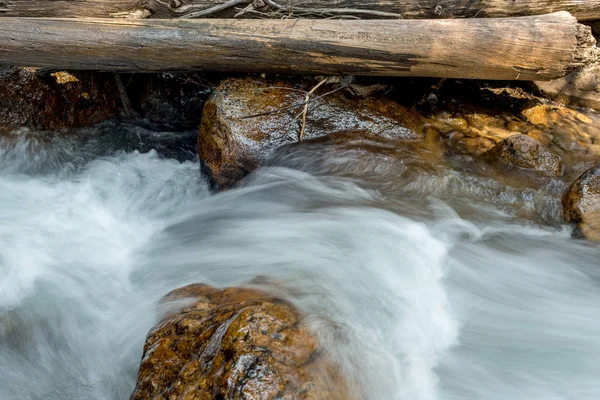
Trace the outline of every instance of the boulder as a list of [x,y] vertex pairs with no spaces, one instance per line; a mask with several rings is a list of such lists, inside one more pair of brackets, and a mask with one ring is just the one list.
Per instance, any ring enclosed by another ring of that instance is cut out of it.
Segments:
[[[226,189],[264,162],[274,149],[286,144],[297,142],[302,123],[301,115],[304,105],[306,92],[316,84],[312,81],[289,80],[272,80],[252,78],[232,78],[223,81],[205,104],[198,139],[199,156],[217,185]],[[396,139],[418,138],[422,136],[423,119],[420,115],[384,97],[352,98],[340,90],[325,96],[333,87],[326,85],[314,94],[308,108],[307,121],[304,138],[308,140],[324,136],[337,131],[365,131],[375,135]]]
[[565,167],[560,157],[550,152],[536,140],[526,135],[520,134],[515,134],[503,140],[490,150],[484,154],[484,158],[489,162],[505,170],[520,170],[534,172],[539,172],[549,176],[560,177],[564,174]]
[[187,305],[182,309],[168,316],[149,333],[145,345],[136,388],[131,396],[132,400],[168,399],[175,400],[244,399],[348,399],[357,398],[349,390],[338,369],[319,349],[317,340],[303,323],[302,316],[291,304],[260,291],[246,288],[229,288],[220,290],[205,285],[195,284],[171,292],[164,300],[178,304],[187,299]]
[[0,76],[0,131],[6,131],[26,127],[37,130],[52,130],[90,125],[118,114],[121,108],[120,100],[113,75],[88,72],[56,72],[49,75],[42,76],[33,68],[0,67]]
[[582,174],[568,189],[562,198],[563,214],[565,222],[577,225],[577,234],[592,240],[600,241],[600,163]]

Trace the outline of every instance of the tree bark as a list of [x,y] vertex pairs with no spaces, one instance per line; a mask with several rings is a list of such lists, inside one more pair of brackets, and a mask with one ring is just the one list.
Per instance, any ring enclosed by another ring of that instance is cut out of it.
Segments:
[[[85,17],[105,18],[112,17],[151,17],[155,18],[204,17],[208,16],[225,18],[234,16],[243,8],[252,3],[273,5],[259,8],[261,17],[269,16],[276,18],[290,14],[297,17],[324,17],[334,15],[351,15],[363,18],[395,18],[418,19],[448,18],[499,17],[538,15],[560,11],[568,11],[580,20],[589,20],[600,19],[600,0],[486,0],[482,1],[466,0],[61,0],[60,0],[0,0],[0,17],[54,17],[58,18]],[[246,11],[241,17],[252,17],[258,14]],[[264,13],[278,8],[277,13]],[[274,3],[282,7],[273,7]]]
[[560,77],[577,68],[584,66],[597,57],[597,49],[589,27],[579,24],[569,13],[561,12],[543,16],[493,19],[413,20],[244,20],[222,19],[179,20],[0,18],[0,64],[82,70],[126,71],[195,70],[369,75],[380,76],[407,76],[519,80],[546,80]]

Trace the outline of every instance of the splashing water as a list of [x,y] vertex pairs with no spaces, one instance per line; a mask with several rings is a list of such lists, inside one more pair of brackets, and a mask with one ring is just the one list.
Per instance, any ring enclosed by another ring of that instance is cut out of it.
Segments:
[[[515,221],[488,207],[472,206],[479,218],[471,219],[448,203],[432,197],[392,194],[377,190],[378,181],[365,186],[350,179],[275,166],[257,171],[238,188],[212,196],[187,147],[171,153],[172,143],[189,142],[190,134],[169,138],[132,126],[102,125],[73,138],[48,137],[25,131],[0,142],[0,371],[0,399],[126,399],[133,389],[145,336],[157,319],[156,301],[171,290],[196,281],[218,286],[238,285],[263,275],[292,288],[289,299],[305,312],[323,343],[351,379],[360,383],[369,399],[451,400],[466,399],[600,399],[600,343],[600,291],[600,248],[570,239],[568,230]],[[310,165],[310,153],[301,155]]]

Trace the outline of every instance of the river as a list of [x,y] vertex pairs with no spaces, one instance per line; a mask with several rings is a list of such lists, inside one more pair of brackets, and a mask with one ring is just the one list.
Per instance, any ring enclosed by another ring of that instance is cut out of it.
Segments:
[[[260,169],[235,189],[213,194],[194,157],[195,132],[157,133],[139,126],[109,122],[73,135],[51,135],[21,130],[0,142],[0,400],[41,400],[126,399],[134,388],[145,336],[157,320],[157,301],[171,290],[197,281],[221,287],[242,284],[261,276],[288,288],[289,299],[306,313],[314,330],[350,378],[360,383],[369,399],[436,400],[595,400],[600,398],[600,247],[570,237],[570,228],[517,218],[498,205],[476,199],[486,185],[476,179],[444,179],[404,182],[388,170],[383,178],[350,179],[306,151],[295,154],[294,162],[307,168],[291,168],[289,160]],[[542,220],[555,218],[557,202],[535,192],[523,192],[500,184],[499,202],[522,196],[531,200]],[[327,156],[335,165],[335,152]]]

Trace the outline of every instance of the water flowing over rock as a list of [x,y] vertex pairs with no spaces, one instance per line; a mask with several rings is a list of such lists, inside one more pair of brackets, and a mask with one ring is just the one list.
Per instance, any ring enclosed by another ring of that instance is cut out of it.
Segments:
[[[301,114],[304,106],[306,93],[316,83],[304,81],[297,82],[247,78],[241,79],[223,80],[204,107],[198,142],[199,154],[218,186],[225,188],[233,184],[262,163],[273,150],[285,144],[297,142],[302,124]],[[389,138],[416,138],[421,136],[423,124],[420,116],[391,100],[381,97],[371,97],[364,99],[353,99],[338,91],[327,96],[322,94],[335,89],[326,86],[322,91],[314,94],[308,110],[304,139],[313,139],[338,131],[363,131]]]
[[558,177],[563,176],[565,167],[559,156],[550,152],[536,140],[526,135],[520,134],[516,134],[505,139],[485,154],[485,158],[490,162],[505,170],[519,170],[540,172],[547,175]]
[[317,341],[302,321],[302,317],[291,304],[254,289],[237,288],[217,289],[196,283],[174,291],[166,296],[166,302],[194,298],[194,303],[162,320],[148,335],[140,368],[137,386],[131,400],[168,399],[172,400],[245,399],[354,399],[335,365],[319,350]]
[[35,69],[27,68],[0,67],[0,131],[13,130],[24,126],[39,130],[51,130],[89,125],[116,115],[120,112],[120,101],[114,79],[112,75],[87,72],[56,72],[42,77]]
[[600,163],[594,167],[588,170],[573,183],[565,194],[562,200],[565,222],[570,223],[577,224],[578,228],[577,233],[591,240],[600,241]]

